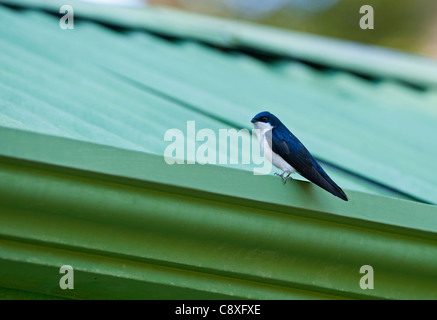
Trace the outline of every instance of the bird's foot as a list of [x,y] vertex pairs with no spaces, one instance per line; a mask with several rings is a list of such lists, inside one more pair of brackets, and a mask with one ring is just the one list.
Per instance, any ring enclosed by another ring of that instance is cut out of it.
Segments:
[[281,174],[275,173],[275,176],[278,176],[282,178],[284,186],[286,183],[286,177],[284,177],[285,173],[285,171]]

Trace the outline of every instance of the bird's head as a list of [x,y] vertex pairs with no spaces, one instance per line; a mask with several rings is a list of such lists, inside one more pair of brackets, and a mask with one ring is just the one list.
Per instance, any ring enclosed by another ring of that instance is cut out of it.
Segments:
[[265,111],[263,111],[254,116],[251,121],[256,129],[262,129],[260,130],[267,129],[271,129],[275,127],[279,122],[279,119],[275,116],[269,112]]

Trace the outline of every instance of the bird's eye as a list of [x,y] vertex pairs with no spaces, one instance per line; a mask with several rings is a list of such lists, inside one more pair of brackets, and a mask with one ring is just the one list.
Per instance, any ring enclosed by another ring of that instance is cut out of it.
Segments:
[[267,122],[268,118],[267,120],[267,117],[263,117],[262,120],[263,122]]

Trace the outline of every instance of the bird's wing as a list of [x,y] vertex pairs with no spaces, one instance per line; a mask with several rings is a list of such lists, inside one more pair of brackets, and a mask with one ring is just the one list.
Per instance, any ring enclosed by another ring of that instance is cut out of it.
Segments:
[[293,167],[300,175],[336,196],[347,201],[347,196],[339,186],[332,180],[304,146],[290,131],[282,129],[278,130],[274,129],[272,133],[272,150],[279,155]]

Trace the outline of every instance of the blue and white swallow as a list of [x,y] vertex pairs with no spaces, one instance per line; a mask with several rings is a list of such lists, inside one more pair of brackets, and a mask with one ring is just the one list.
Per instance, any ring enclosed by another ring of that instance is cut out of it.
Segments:
[[282,174],[274,174],[281,177],[285,185],[287,179],[291,174],[296,172],[310,181],[334,195],[345,201],[348,201],[347,195],[343,191],[328,175],[305,147],[288,129],[276,116],[266,111],[256,115],[251,121],[254,125],[255,129],[259,129],[259,138],[261,151],[266,158],[276,167],[283,171]]

